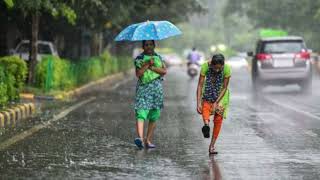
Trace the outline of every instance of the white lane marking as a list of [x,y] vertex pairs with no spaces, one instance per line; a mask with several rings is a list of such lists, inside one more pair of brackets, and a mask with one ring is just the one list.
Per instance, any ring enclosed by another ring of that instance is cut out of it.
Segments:
[[52,123],[57,121],[60,120],[71,112],[85,104],[86,104],[96,99],[96,97],[92,97],[88,99],[78,103],[68,108],[57,115],[53,117],[54,118],[42,124],[37,125],[28,130],[24,131],[21,133],[7,140],[0,144],[0,151],[1,151],[18,142],[30,136],[31,136],[40,130],[47,127],[52,124]]
[[293,105],[290,105],[276,101],[277,100],[272,100],[268,98],[264,98],[267,100],[274,104],[275,104],[284,108],[289,109],[296,112],[304,115],[310,118],[311,118],[315,119],[320,120],[320,117],[313,114],[307,111],[304,111],[292,106]]
[[304,132],[305,134],[310,136],[313,137],[317,137],[318,135],[312,131],[310,130]]
[[113,87],[107,89],[111,90],[114,90],[119,87],[119,86],[128,82],[134,79],[135,78],[129,77],[131,78],[128,78],[115,84]]

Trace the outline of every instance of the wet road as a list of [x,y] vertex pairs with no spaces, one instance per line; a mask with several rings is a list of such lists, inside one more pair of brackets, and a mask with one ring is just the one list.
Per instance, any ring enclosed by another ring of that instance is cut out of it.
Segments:
[[278,179],[320,179],[320,81],[318,77],[314,80],[313,90],[314,94],[308,96],[300,94],[297,87],[272,87],[266,88],[264,93],[256,97],[251,94],[249,73],[244,70],[234,72],[231,81],[231,104],[229,116],[224,122],[217,148],[219,155],[208,157],[208,150],[209,140],[203,138],[201,132],[202,122],[200,117],[195,111],[195,96],[197,81],[189,79],[182,68],[171,68],[165,82],[165,108],[155,133],[154,142],[158,147],[154,150],[138,150],[133,143],[135,136],[135,121],[132,109],[135,89],[135,81],[131,81],[112,90],[107,91],[102,87],[96,92],[82,99],[88,99],[94,95],[95,99],[71,112],[67,115],[41,128],[31,136],[0,151],[0,179],[147,179]]

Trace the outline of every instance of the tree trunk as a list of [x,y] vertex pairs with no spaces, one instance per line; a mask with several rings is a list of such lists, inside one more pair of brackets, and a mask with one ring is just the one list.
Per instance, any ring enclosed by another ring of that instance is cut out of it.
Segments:
[[82,27],[77,31],[78,35],[77,33],[78,37],[78,40],[77,38],[78,44],[77,42],[78,50],[78,56],[76,58],[80,59],[82,56],[83,43],[82,32]]
[[38,13],[34,13],[32,16],[32,32],[31,45],[31,49],[29,59],[29,65],[28,84],[31,85],[35,83],[35,69],[37,61],[38,48],[37,43],[38,39],[39,23],[39,15]]

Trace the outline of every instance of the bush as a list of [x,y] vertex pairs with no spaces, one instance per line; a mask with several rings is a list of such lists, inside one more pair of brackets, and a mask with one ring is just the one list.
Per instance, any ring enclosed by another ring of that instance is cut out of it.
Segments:
[[121,56],[117,58],[110,55],[109,52],[105,51],[101,56],[101,59],[103,63],[104,69],[105,74],[110,74],[119,72],[123,72],[128,70],[133,67],[133,61],[131,58],[127,57],[123,57]]
[[109,54],[110,53],[106,51],[100,56],[102,64],[104,70],[104,74],[107,75],[112,74],[118,72],[118,68],[117,59]]
[[47,56],[43,58],[41,62],[37,64],[36,71],[36,86],[41,88],[44,90],[62,90],[69,89],[75,86],[75,79],[72,72],[71,73],[72,68],[72,64],[69,61],[52,56]]
[[[67,60],[61,59],[58,57],[47,56],[37,65],[36,70],[36,75],[37,87],[44,89],[51,90],[64,90],[101,78],[103,76],[125,71],[131,68],[133,65],[132,59],[124,57],[118,58],[111,56],[108,52],[104,52],[101,56],[97,57],[93,57],[86,59],[82,59],[73,63]],[[47,73],[50,71],[50,58],[52,63],[51,73]],[[48,82],[50,86],[48,88]]]
[[[0,66],[1,64],[3,70],[1,71],[4,78],[0,78],[2,79],[1,91],[6,91],[7,100],[11,101],[19,99],[19,94],[22,90],[25,84],[26,77],[27,73],[27,66],[25,61],[21,59],[17,56],[8,56],[0,58]],[[0,101],[4,102],[4,100],[0,100]],[[4,99],[6,98],[2,98],[0,99]]]
[[101,61],[100,60],[98,57],[91,57],[93,58],[79,60],[81,61],[80,62],[76,63],[74,67],[74,73],[77,78],[77,84],[83,84],[90,81],[98,79],[98,78],[103,76],[104,72]]
[[5,80],[4,67],[3,69],[2,65],[0,65],[0,107],[5,105],[6,104],[8,100],[7,91],[7,83],[6,85]]
[[133,68],[133,60],[131,58],[127,57],[119,57],[118,60],[119,71],[122,72],[126,71],[132,68]]

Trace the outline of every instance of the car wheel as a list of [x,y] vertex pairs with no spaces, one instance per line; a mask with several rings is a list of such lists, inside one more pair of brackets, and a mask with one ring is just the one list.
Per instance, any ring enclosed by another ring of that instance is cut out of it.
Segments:
[[253,65],[251,74],[252,78],[252,89],[254,93],[258,93],[261,92],[263,87],[261,82],[259,80],[257,69],[255,65]]
[[302,93],[307,94],[311,94],[312,92],[312,80],[311,75],[309,78],[305,80],[300,83],[301,91]]

